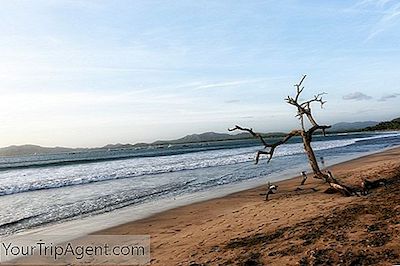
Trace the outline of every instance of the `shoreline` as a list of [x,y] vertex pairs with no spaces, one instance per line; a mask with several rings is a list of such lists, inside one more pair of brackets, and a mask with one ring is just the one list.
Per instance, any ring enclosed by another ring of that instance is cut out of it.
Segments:
[[[93,233],[102,235],[135,234],[149,234],[152,239],[152,265],[162,265],[168,262],[185,265],[194,261],[207,261],[212,262],[228,260],[228,258],[215,257],[211,250],[216,249],[223,243],[251,232],[259,232],[261,228],[274,229],[317,214],[328,214],[327,210],[331,210],[360,200],[360,197],[345,197],[335,194],[329,195],[322,192],[326,187],[321,181],[309,178],[301,191],[295,191],[301,181],[298,175],[289,179],[276,182],[279,187],[277,194],[271,196],[269,201],[265,202],[260,194],[265,192],[265,186],[260,186],[224,196],[190,204],[152,215],[146,218],[130,222]],[[340,178],[344,178],[351,184],[356,185],[360,183],[362,177],[367,177],[373,179],[377,169],[384,170],[389,174],[400,166],[400,148],[396,147],[330,166],[326,167]],[[264,209],[263,205],[271,206],[273,215],[265,220],[260,217],[258,222],[246,220],[249,217],[257,217],[259,212],[269,215],[268,211]],[[315,204],[320,200],[323,204],[310,205],[307,201],[311,199]],[[243,214],[238,220],[236,213]],[[299,214],[297,208],[303,208]],[[355,169],[362,169],[358,174]],[[386,175],[379,173],[380,178]],[[246,228],[252,228],[252,230],[242,230]],[[181,255],[182,249],[187,250]],[[269,263],[276,263],[272,259]],[[202,252],[197,251],[201,247]],[[204,249],[203,245],[209,248]]]
[[[305,265],[338,264],[342,261],[359,263],[355,265],[391,265],[400,263],[400,206],[400,146],[380,152],[354,159],[328,167],[337,177],[345,179],[346,183],[356,185],[364,178],[374,179],[396,177],[399,181],[386,189],[380,188],[364,197],[344,197],[338,194],[327,194],[323,191],[328,187],[319,180],[311,178],[298,190],[301,179],[296,177],[277,182],[279,186],[278,193],[271,196],[268,202],[259,194],[265,192],[265,186],[260,186],[220,197],[175,208],[138,220],[94,232],[90,235],[151,235],[151,265],[291,265],[298,264]],[[12,260],[13,265],[32,264],[42,265],[52,263],[37,257]],[[115,264],[112,259],[99,261],[102,265]],[[73,238],[85,241],[85,236]]]
[[[120,226],[129,223],[149,218],[175,209],[230,196],[235,194],[262,188],[267,181],[271,180],[272,183],[276,184],[298,178],[297,173],[309,168],[308,162],[303,166],[298,166],[298,168],[289,169],[266,177],[248,180],[237,183],[228,184],[208,190],[200,191],[190,194],[180,195],[174,198],[159,199],[153,202],[147,202],[143,203],[138,206],[129,206],[109,212],[103,213],[96,215],[46,225],[2,237],[0,239],[8,240],[26,236],[57,235],[62,231],[64,235],[60,236],[59,243],[75,239],[101,231]],[[400,146],[386,148],[371,152],[349,155],[337,158],[328,163],[326,168],[328,168],[362,158],[393,149],[400,148]],[[259,167],[269,167],[266,165],[259,165]]]
[[[140,219],[136,220],[129,221],[120,225],[115,226],[101,230],[91,233],[92,234],[98,234],[98,232],[104,232],[110,229],[118,227],[148,219],[154,218],[167,212],[182,208],[189,207],[193,205],[200,205],[205,204],[208,202],[225,198],[235,197],[240,194],[245,193],[256,191],[261,191],[261,193],[265,192],[266,185],[249,185],[249,187],[242,190],[231,192],[227,194],[206,199],[178,206],[162,211],[154,213]],[[400,146],[396,146],[383,149],[376,152],[366,154],[366,155],[357,156],[348,160],[346,159],[337,163],[333,163],[322,169],[325,170],[333,170],[336,168],[346,167],[347,165],[357,161],[367,159],[372,156],[378,156],[384,153],[398,150],[400,153]],[[280,188],[290,186],[294,182],[298,181],[299,184],[301,181],[301,175],[295,175],[288,178],[280,179],[282,176],[292,175],[290,174],[283,173],[273,177],[278,180],[272,182],[280,187]],[[306,184],[313,180],[318,182],[319,180],[308,177]],[[263,181],[257,182],[255,183],[267,183],[264,179]],[[202,194],[208,191],[206,191],[200,193]],[[261,164],[260,167],[264,167]],[[228,186],[233,184],[229,184]]]

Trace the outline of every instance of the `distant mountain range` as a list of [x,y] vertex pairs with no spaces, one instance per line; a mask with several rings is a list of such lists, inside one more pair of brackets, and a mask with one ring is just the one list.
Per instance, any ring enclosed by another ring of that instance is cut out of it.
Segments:
[[251,136],[247,133],[242,133],[235,135],[233,135],[225,133],[205,132],[206,133],[198,134],[194,134],[188,135],[179,139],[167,141],[157,141],[151,144],[157,145],[160,144],[170,144],[175,143],[173,144],[184,143],[204,142],[211,141],[218,141],[222,140],[235,139],[248,138]]
[[[109,150],[126,149],[150,146],[151,145],[162,145],[179,144],[203,142],[222,141],[230,140],[247,139],[253,137],[248,133],[231,134],[225,133],[206,132],[206,133],[188,135],[184,137],[174,140],[161,140],[150,143],[122,144],[109,144],[105,146],[97,148],[76,148],[54,147],[44,147],[36,145],[19,145],[21,146],[13,145],[8,147],[0,148],[0,156],[20,156],[24,155],[47,154],[64,153],[79,152],[91,150]],[[359,122],[344,122],[333,124],[329,131],[332,132],[342,132],[370,130],[370,131],[379,130],[400,130],[400,118],[393,119],[395,120],[384,122],[369,121]],[[279,137],[284,135],[284,133],[277,132],[275,133],[266,133],[262,135],[265,137]]]
[[[153,145],[172,144],[193,143],[202,142],[219,141],[234,140],[241,139],[245,139],[252,138],[252,136],[248,133],[244,132],[236,134],[221,133],[209,132],[204,132],[206,133],[188,135],[182,138],[174,140],[162,141],[157,141],[150,144]],[[273,133],[264,133],[263,136],[268,137],[272,137],[281,136],[285,134],[280,132],[275,132]]]
[[[248,133],[230,134],[225,133],[205,132],[207,133],[188,135],[182,138],[174,140],[161,140],[150,143],[122,144],[109,144],[102,147],[94,148],[76,148],[54,147],[44,147],[36,145],[14,145],[2,148],[0,148],[0,156],[16,156],[31,155],[46,154],[67,153],[87,151],[92,150],[110,150],[127,149],[150,146],[153,145],[165,145],[174,144],[195,143],[202,142],[221,141],[243,139],[251,138],[251,135]],[[274,137],[281,136],[285,133],[268,133],[263,135],[267,137]]]
[[342,122],[334,124],[333,124],[329,130],[330,131],[336,132],[345,131],[350,131],[364,129],[364,128],[376,126],[376,125],[380,123],[376,121],[366,121],[362,122]]
[[36,145],[31,145],[27,144],[29,145],[14,145],[2,148],[0,148],[0,156],[18,156],[25,155],[44,154],[48,154],[61,153],[79,151],[88,150],[86,149],[76,149],[72,148],[56,147],[44,147]]

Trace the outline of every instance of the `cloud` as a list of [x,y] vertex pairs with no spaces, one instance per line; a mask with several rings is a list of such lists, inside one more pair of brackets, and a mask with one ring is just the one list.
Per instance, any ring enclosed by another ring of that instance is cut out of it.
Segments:
[[228,100],[224,102],[226,103],[238,103],[241,101],[237,99],[231,99],[233,100]]
[[364,100],[368,100],[372,99],[372,97],[367,95],[360,92],[353,92],[355,93],[351,93],[343,96],[343,99],[346,100],[354,100],[359,101]]
[[379,7],[383,7],[387,4],[393,1],[391,0],[361,0],[363,1],[359,1],[355,6],[357,7],[361,7],[369,5],[374,5]]
[[379,34],[387,30],[391,27],[393,27],[400,23],[400,4],[398,1],[388,0],[362,0],[357,3],[355,7],[358,8],[367,8],[367,9],[371,8],[375,13],[381,14],[378,22],[374,25],[369,34],[366,41],[371,40]]
[[265,81],[267,79],[263,79],[259,78],[258,79],[254,79],[238,80],[231,81],[221,82],[210,83],[198,86],[194,89],[206,89],[215,88],[234,87],[249,84],[261,82]]
[[388,94],[384,95],[379,99],[377,100],[380,101],[386,101],[394,98],[398,98],[396,97],[400,96],[400,93],[395,93],[391,94]]

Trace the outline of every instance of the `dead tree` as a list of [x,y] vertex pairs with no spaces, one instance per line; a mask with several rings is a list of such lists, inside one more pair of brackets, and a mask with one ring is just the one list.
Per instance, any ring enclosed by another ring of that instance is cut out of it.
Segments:
[[[331,174],[322,172],[318,164],[315,154],[311,145],[313,134],[321,130],[325,137],[326,130],[332,126],[326,125],[321,125],[317,123],[312,114],[311,105],[315,103],[319,104],[321,109],[326,102],[322,100],[325,93],[319,93],[309,100],[304,101],[299,98],[304,89],[303,83],[306,77],[304,74],[299,83],[295,85],[296,90],[296,94],[294,97],[288,96],[284,99],[287,103],[295,107],[297,111],[296,117],[300,120],[301,129],[296,129],[287,134],[282,140],[272,143],[267,142],[261,134],[254,132],[252,128],[247,128],[237,125],[233,128],[227,130],[232,131],[238,130],[245,131],[249,133],[254,137],[260,140],[264,147],[264,149],[258,151],[256,155],[256,164],[258,163],[261,155],[269,155],[267,162],[269,163],[272,158],[277,147],[289,141],[293,137],[298,136],[302,138],[304,149],[308,157],[309,163],[313,172],[313,177],[319,179],[323,180],[329,184],[334,189],[347,196],[354,194],[354,190],[343,184],[342,184]],[[308,120],[309,125],[308,129],[306,124]]]

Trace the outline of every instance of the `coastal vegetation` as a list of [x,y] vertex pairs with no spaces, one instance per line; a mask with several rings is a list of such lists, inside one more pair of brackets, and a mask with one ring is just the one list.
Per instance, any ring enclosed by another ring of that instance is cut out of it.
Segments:
[[382,122],[376,125],[371,127],[367,127],[362,130],[365,131],[385,131],[396,130],[400,130],[400,117],[389,121]]

